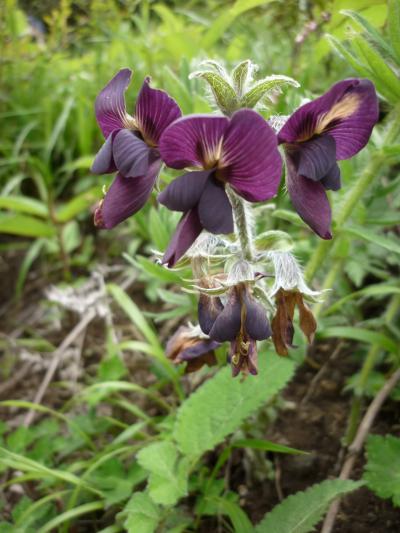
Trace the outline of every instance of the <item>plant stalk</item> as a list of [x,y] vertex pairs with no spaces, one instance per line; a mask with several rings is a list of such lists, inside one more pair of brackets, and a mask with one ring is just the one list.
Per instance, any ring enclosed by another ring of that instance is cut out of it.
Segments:
[[[353,440],[357,430],[361,413],[363,394],[370,374],[374,367],[381,350],[380,344],[372,344],[369,350],[362,366],[355,394],[352,401],[349,419],[344,440],[345,445],[349,445]],[[395,295],[392,298],[385,314],[385,322],[389,324],[394,321],[395,318],[400,307],[400,295]]]
[[254,249],[253,244],[254,238],[251,214],[245,202],[228,187],[226,189],[232,207],[238,235],[243,255],[246,260],[250,261],[254,261]]

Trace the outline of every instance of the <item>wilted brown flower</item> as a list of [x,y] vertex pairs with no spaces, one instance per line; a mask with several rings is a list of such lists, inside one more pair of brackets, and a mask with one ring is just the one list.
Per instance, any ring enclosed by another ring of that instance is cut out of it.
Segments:
[[272,337],[276,351],[280,356],[288,356],[288,348],[292,347],[294,333],[293,318],[296,305],[299,311],[300,327],[302,331],[306,336],[310,344],[313,340],[317,325],[316,321],[309,307],[304,303],[302,293],[298,291],[288,291],[281,288],[276,292],[276,302],[277,308],[276,313],[271,323],[272,331]]
[[187,362],[185,372],[190,373],[195,372],[205,365],[210,366],[216,365],[217,361],[214,350],[221,344],[212,340],[202,334],[199,328],[185,326],[181,326],[169,340],[166,347],[166,356],[176,364]]

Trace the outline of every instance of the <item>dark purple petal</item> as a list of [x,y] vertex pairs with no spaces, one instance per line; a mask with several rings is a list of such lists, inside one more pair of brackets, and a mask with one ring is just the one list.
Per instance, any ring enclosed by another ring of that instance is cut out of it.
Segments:
[[174,266],[177,261],[181,258],[194,242],[201,232],[203,228],[199,219],[196,208],[194,208],[185,213],[182,217],[167,249],[163,257],[162,262],[170,267]]
[[154,146],[158,145],[159,139],[162,133],[172,122],[181,117],[181,111],[175,100],[168,95],[165,91],[157,89],[150,88],[150,78],[146,77],[138,96],[136,104],[136,110],[135,117],[139,128],[145,140]]
[[196,171],[192,172],[189,172],[175,179],[158,195],[158,201],[169,209],[175,211],[179,211],[186,212],[197,204],[200,198],[211,171]]
[[297,170],[298,174],[314,181],[318,181],[322,178],[326,176],[330,169],[336,165],[336,144],[334,139],[329,135],[320,135],[308,141],[296,144],[294,155],[290,154],[292,156],[292,160],[296,162]]
[[225,117],[220,117],[205,115],[196,115],[179,119],[166,129],[160,138],[159,147],[162,159],[168,167],[179,169],[190,166],[201,167],[201,168],[210,169],[214,167],[218,158],[220,152],[221,140],[230,121]]
[[338,191],[341,187],[341,174],[339,166],[335,162],[335,165],[330,169],[325,177],[320,180],[320,182],[324,187],[325,189],[329,190]]
[[199,218],[204,228],[208,231],[215,234],[225,234],[232,233],[234,230],[232,208],[224,187],[222,184],[218,183],[212,178],[207,180],[204,190],[201,195],[198,207]]
[[127,129],[121,129],[115,136],[113,143],[113,157],[118,170],[124,177],[136,177],[143,176],[147,173],[149,166],[150,149],[147,144],[140,139],[131,131]]
[[289,195],[296,210],[302,219],[323,239],[331,239],[332,237],[330,229],[331,225],[331,210],[329,202],[322,184],[303,177],[297,174],[295,167],[289,156],[286,156],[286,163],[287,170],[286,177],[286,182]]
[[258,340],[264,340],[270,337],[272,332],[271,331],[269,322],[264,307],[246,293],[244,300],[246,308],[245,331],[251,339]]
[[124,128],[126,114],[126,110],[124,94],[130,82],[132,71],[129,69],[123,69],[118,72],[99,94],[96,99],[95,106],[95,110],[96,118],[105,138],[108,138],[109,134],[116,129]]
[[106,174],[115,172],[117,169],[113,158],[112,151],[113,138],[118,130],[116,130],[109,135],[99,151],[95,157],[90,171],[94,174]]
[[241,304],[236,290],[234,288],[230,294],[228,301],[224,309],[214,322],[214,324],[209,333],[210,338],[218,342],[233,341],[239,333],[241,325]]
[[202,355],[214,350],[219,347],[220,343],[216,342],[217,341],[209,340],[205,339],[194,344],[183,350],[179,355],[179,361],[189,361],[199,357]]
[[225,178],[232,186],[239,195],[252,202],[264,201],[276,195],[279,185],[282,169],[282,160],[277,147],[277,139],[273,130],[257,112],[247,109],[237,111],[233,116],[223,140],[222,157],[218,167],[226,167]]
[[204,333],[208,335],[216,319],[222,311],[223,311],[224,307],[219,297],[210,297],[204,294],[200,294],[198,306],[198,319],[201,329]]
[[150,167],[148,172],[145,176],[134,179],[128,179],[120,174],[117,175],[105,196],[101,209],[101,216],[103,223],[103,227],[108,229],[112,228],[141,209],[150,195],[153,188],[160,169],[161,164],[160,160],[156,160]]
[[278,134],[279,143],[290,143],[307,140],[316,134],[328,133],[336,140],[336,160],[346,159],[354,155],[364,147],[368,141],[374,126],[378,119],[378,102],[374,86],[369,80],[349,79],[337,83],[324,95],[300,107],[288,120]]

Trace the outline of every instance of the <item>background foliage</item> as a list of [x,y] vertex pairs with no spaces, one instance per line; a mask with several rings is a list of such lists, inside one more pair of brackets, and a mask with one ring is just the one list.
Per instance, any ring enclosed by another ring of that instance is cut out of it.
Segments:
[[[297,79],[301,88],[287,87],[261,110],[265,116],[280,114],[327,90],[336,80],[356,75],[373,79],[380,96],[381,118],[368,147],[353,160],[341,162],[344,187],[334,198],[335,240],[320,244],[290,208],[283,186],[271,217],[268,208],[261,208],[257,220],[259,230],[280,229],[291,232],[307,275],[316,288],[333,289],[316,308],[319,319],[318,341],[331,347],[350,342],[354,370],[345,387],[351,398],[345,443],[352,443],[366,401],[376,395],[399,363],[400,145],[400,9],[397,0],[270,1],[260,0],[166,2],[95,0],[29,2],[6,0],[1,16],[0,107],[2,130],[0,141],[0,248],[6,274],[1,281],[2,300],[1,371],[5,400],[0,403],[3,420],[0,424],[0,466],[3,514],[0,531],[69,531],[71,527],[107,532],[192,531],[219,522],[224,531],[269,533],[313,530],[334,498],[358,488],[363,482],[328,480],[283,501],[254,526],[241,506],[239,497],[222,475],[235,450],[247,453],[253,469],[269,464],[267,453],[303,453],[289,446],[265,440],[265,433],[285,404],[279,393],[308,356],[301,337],[289,360],[276,358],[266,343],[260,350],[260,377],[242,382],[231,379],[227,368],[204,371],[197,381],[186,378],[164,355],[164,342],[182,320],[195,319],[196,299],[175,287],[181,278],[151,262],[151,250],[164,250],[177,221],[175,214],[158,208],[155,199],[145,209],[110,233],[95,230],[92,223],[93,208],[111,177],[92,176],[88,169],[102,141],[92,108],[97,93],[119,68],[130,66],[134,71],[133,83],[126,96],[132,110],[135,94],[146,74],[178,100],[184,114],[213,111],[203,80],[188,77],[204,59],[222,60],[229,69],[247,57],[260,66],[259,77],[280,73]],[[389,475],[399,446],[397,437],[371,436],[368,441],[365,482],[371,490],[399,505],[399,476]],[[41,380],[55,359],[62,369],[43,403],[37,394]],[[16,378],[21,366],[39,374],[40,380],[24,387]],[[98,325],[85,344],[75,326]],[[71,356],[63,366],[69,346],[78,339],[78,362]],[[400,399],[399,388],[391,392],[394,402]],[[56,283],[60,292],[44,291]],[[69,332],[74,332],[72,342],[64,344]],[[163,173],[162,181],[171,180],[172,173]]]

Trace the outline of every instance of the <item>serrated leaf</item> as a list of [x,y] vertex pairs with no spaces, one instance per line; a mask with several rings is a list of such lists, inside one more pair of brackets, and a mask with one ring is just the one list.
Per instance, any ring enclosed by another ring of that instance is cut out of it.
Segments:
[[128,533],[153,533],[155,530],[161,516],[160,510],[148,495],[142,492],[136,492],[131,498],[121,513],[128,515],[123,525]]
[[388,16],[387,21],[388,29],[391,45],[399,63],[400,63],[400,4],[398,0],[388,0]]
[[241,107],[252,108],[263,98],[276,91],[280,90],[283,86],[288,85],[296,87],[300,87],[300,84],[292,78],[282,75],[272,75],[256,83],[241,99]]
[[238,102],[235,90],[231,86],[219,73],[208,71],[200,71],[192,73],[191,77],[205,79],[209,85],[214,96],[217,105],[224,114],[229,115],[233,113],[238,107]]
[[231,377],[231,369],[227,367],[221,370],[212,378],[196,390],[179,408],[173,432],[174,437],[180,450],[188,456],[198,456],[211,449],[228,435],[236,430],[246,418],[270,399],[283,388],[294,372],[294,363],[289,360],[278,357],[264,347],[260,353],[259,372],[258,376],[252,376],[243,381]]
[[368,487],[380,497],[384,499],[391,498],[394,505],[400,506],[400,439],[392,435],[380,436],[376,435],[372,435],[368,437],[366,448],[367,456],[367,462],[363,478],[367,481]]
[[247,83],[251,70],[251,60],[245,60],[237,65],[233,70],[231,75],[235,90],[238,96],[241,97],[243,93]]
[[327,480],[321,483],[314,485],[305,491],[297,493],[288,497],[275,507],[271,512],[267,513],[263,519],[255,528],[255,533],[307,533],[314,530],[315,525],[321,520],[331,502],[338,497],[355,490],[364,484],[363,483],[349,480]]
[[173,505],[182,497],[187,493],[188,463],[186,459],[178,460],[178,450],[172,442],[165,441],[153,443],[139,451],[137,455],[138,463],[146,470],[150,473],[148,485],[148,492],[154,502],[165,505]]

